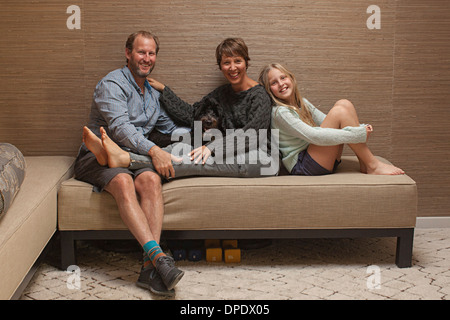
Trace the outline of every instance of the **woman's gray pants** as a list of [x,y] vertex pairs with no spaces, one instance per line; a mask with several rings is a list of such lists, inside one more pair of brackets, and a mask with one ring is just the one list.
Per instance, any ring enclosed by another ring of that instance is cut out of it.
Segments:
[[[248,177],[246,178],[256,177],[273,176],[278,174],[279,164],[278,153],[275,158],[268,155],[263,150],[253,150],[245,154],[222,158],[220,160],[210,156],[207,160],[205,164],[200,163],[196,164],[194,160],[190,160],[188,153],[193,149],[190,145],[180,143],[170,145],[162,149],[170,153],[179,158],[183,158],[181,162],[172,161],[175,172],[175,178],[194,176],[236,177]],[[151,157],[147,156],[130,153],[130,163],[129,170],[135,170],[150,166],[156,172],[153,166]]]

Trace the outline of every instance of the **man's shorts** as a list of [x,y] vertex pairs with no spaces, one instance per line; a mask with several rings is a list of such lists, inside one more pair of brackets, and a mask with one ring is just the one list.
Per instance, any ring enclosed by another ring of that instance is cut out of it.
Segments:
[[82,181],[92,184],[94,191],[99,192],[103,191],[106,185],[117,175],[121,173],[125,173],[130,175],[135,178],[142,173],[148,171],[155,172],[150,168],[144,168],[132,171],[126,168],[111,168],[99,165],[93,153],[88,150],[83,144],[79,152],[74,166],[75,176],[76,179]]
[[336,160],[332,171],[326,169],[316,162],[309,154],[306,149],[298,154],[298,160],[296,164],[293,168],[291,172],[292,175],[300,175],[311,176],[324,175],[331,174],[335,172],[340,162]]

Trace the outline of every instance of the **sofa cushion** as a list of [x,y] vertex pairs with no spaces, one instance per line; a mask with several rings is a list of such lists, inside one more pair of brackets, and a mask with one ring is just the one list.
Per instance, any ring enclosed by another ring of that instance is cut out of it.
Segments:
[[20,190],[8,212],[0,221],[0,277],[1,281],[0,288],[0,300],[9,299],[27,274],[56,230],[57,220],[57,191],[61,182],[73,176],[73,168],[74,158],[63,156],[34,156],[25,158],[27,166],[26,175]]
[[14,146],[8,143],[0,143],[0,218],[3,217],[10,207],[23,182],[25,175],[25,171],[26,165],[25,160],[21,152]]
[[[315,177],[295,176],[286,176],[259,178],[231,178],[199,177],[174,180],[163,185],[165,210],[163,230],[199,230],[306,229],[375,228],[414,227],[417,213],[417,192],[415,183],[408,175],[394,176],[376,176],[359,173],[359,164],[356,157],[346,156],[336,174]],[[92,192],[92,185],[73,179],[63,182],[59,192],[58,211],[59,230],[105,230],[126,229],[119,215],[115,201],[111,195],[106,192],[98,193]]]

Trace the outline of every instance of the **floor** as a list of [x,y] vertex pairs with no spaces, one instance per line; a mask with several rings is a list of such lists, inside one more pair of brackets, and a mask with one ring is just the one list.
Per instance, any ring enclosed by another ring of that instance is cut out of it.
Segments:
[[[270,245],[262,248],[242,250],[242,257],[240,263],[178,261],[177,265],[186,273],[176,288],[176,300],[242,299],[255,300],[315,300],[319,299],[360,300],[408,300],[415,299],[450,300],[450,228],[434,229],[423,228],[415,231],[413,267],[398,269],[394,263],[396,242],[394,238],[274,240]],[[63,271],[53,266],[55,257],[51,251],[21,296],[21,300],[121,300],[152,300],[165,299],[135,285],[140,269],[141,252],[134,242],[124,243],[123,248],[113,251],[103,242],[83,242],[78,244],[78,264],[73,272]]]

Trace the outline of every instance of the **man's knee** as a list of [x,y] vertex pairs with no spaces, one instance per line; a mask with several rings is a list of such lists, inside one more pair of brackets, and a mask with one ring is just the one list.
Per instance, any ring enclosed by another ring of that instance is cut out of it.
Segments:
[[136,177],[135,181],[135,185],[136,191],[138,194],[143,195],[152,193],[157,192],[161,192],[162,188],[161,183],[161,179],[159,175],[153,172],[149,171],[145,171]]
[[123,197],[127,195],[135,193],[134,192],[134,184],[132,176],[128,174],[124,173],[121,173],[117,175],[105,186],[105,190],[111,194],[112,194],[114,198]]
[[121,174],[117,174],[108,184],[107,187],[110,187],[122,189],[128,187],[133,184],[133,180],[131,176],[131,175],[124,173],[119,173]]

